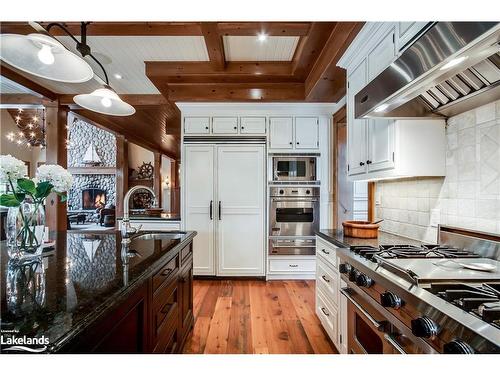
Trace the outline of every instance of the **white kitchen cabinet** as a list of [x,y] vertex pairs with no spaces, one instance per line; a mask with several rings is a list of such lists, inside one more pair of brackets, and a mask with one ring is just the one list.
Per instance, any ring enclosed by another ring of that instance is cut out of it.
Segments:
[[208,145],[185,145],[183,156],[184,184],[184,227],[198,232],[193,245],[194,275],[241,276],[264,276],[265,234],[265,198],[264,145],[218,145],[210,144]]
[[238,117],[212,117],[212,134],[238,134]]
[[210,117],[184,117],[184,134],[210,134]]
[[407,44],[418,34],[422,31],[422,30],[429,22],[418,22],[412,21],[414,22],[399,22],[398,25],[399,32],[398,35],[398,50],[401,51],[406,48]]
[[367,164],[369,173],[379,171],[386,170],[394,168],[394,159],[395,155],[394,150],[394,120],[376,119],[370,119],[368,123],[368,151],[367,149],[368,155]]
[[214,245],[215,233],[215,225],[214,216],[215,212],[214,183],[214,147],[210,145],[209,146],[197,145],[186,145],[184,151],[183,158],[185,185],[185,203],[184,220],[186,228],[197,231],[197,236],[195,236],[193,245],[194,249],[193,254],[193,260],[194,274],[199,275],[215,275],[215,249]]
[[271,117],[269,120],[269,143],[271,149],[293,149],[294,140],[293,117]]
[[393,61],[396,54],[395,37],[395,28],[391,28],[390,30],[386,32],[380,40],[367,55],[368,67],[368,81],[370,81],[377,76],[384,70],[388,67],[389,64]]
[[264,146],[252,146],[238,145],[236,146],[217,146],[217,200],[218,204],[217,239],[217,247],[218,261],[217,276],[264,276],[265,211],[264,206],[265,178]]
[[242,134],[266,134],[266,117],[241,117],[240,122],[241,123],[240,132]]
[[366,164],[367,156],[367,124],[368,120],[362,119],[355,119],[354,112],[354,97],[357,92],[367,84],[367,65],[365,59],[348,75],[348,86],[347,90],[348,96],[347,101],[348,129],[348,173],[350,176],[362,174],[365,174],[367,168]]
[[319,119],[316,117],[295,117],[295,149],[319,149]]

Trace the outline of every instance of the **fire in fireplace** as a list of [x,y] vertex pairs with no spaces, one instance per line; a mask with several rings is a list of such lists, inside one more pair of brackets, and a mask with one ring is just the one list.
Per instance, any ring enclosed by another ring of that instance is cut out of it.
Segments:
[[106,193],[104,190],[95,188],[86,189],[82,190],[82,210],[94,210],[98,208],[103,208],[106,203]]

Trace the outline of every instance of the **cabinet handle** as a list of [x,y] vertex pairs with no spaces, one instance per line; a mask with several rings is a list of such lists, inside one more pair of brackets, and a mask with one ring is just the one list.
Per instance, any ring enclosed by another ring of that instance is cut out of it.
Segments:
[[326,249],[321,249],[322,252],[328,255],[331,253],[325,250]]
[[330,315],[324,307],[322,307],[321,310],[325,316],[329,316]]
[[294,142],[289,142],[290,145],[294,144],[292,143]]
[[296,142],[297,145],[299,145],[299,142]]
[[368,165],[372,163],[372,161],[371,160],[367,160],[366,163],[367,165],[368,163]]
[[362,166],[366,164],[364,162],[360,162],[359,165]]
[[289,267],[295,268],[298,267],[298,264],[289,264]]
[[172,306],[174,305],[172,304],[168,303],[162,307],[160,311],[162,314],[166,314],[170,311]]
[[161,276],[165,276],[169,275],[172,271],[172,269],[170,268],[166,268],[168,269],[163,270],[161,274]]
[[237,127],[235,125],[234,130],[237,130]]
[[210,220],[213,220],[213,202],[211,199],[210,203],[209,212],[210,216]]
[[241,126],[242,131],[244,129],[246,128],[243,126]]
[[207,126],[204,128],[207,130],[210,128]]
[[221,201],[219,201],[218,204],[218,216],[220,222],[221,219]]
[[327,279],[325,275],[322,275],[322,279],[327,282],[329,283],[330,281],[331,280]]

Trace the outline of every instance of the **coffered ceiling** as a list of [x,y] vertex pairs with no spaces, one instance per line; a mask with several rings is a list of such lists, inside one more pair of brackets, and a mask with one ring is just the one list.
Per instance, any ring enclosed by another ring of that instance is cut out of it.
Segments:
[[[180,101],[242,101],[337,102],[345,93],[345,72],[335,64],[362,26],[360,22],[197,22],[183,23],[157,22],[91,22],[88,27],[88,43],[107,71],[112,87],[138,110],[135,115],[124,118],[100,115],[75,107],[72,103],[72,94],[90,92],[99,86],[95,79],[82,84],[63,84],[41,79],[25,74],[3,64],[12,73],[37,85],[58,97],[61,103],[71,104],[73,110],[97,122],[133,137],[140,137],[148,147],[157,149],[175,158],[179,154],[180,114],[174,102]],[[30,34],[34,30],[26,23],[2,23],[2,33]],[[74,50],[74,45],[59,29],[53,28],[50,32],[70,49]],[[75,36],[80,34],[80,23],[70,22],[65,24]],[[96,74],[102,76],[100,68],[90,62]]]

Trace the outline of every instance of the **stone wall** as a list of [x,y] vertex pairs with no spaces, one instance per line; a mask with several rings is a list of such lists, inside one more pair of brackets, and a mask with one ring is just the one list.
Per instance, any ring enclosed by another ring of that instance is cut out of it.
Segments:
[[[79,119],[69,117],[70,122],[68,132],[69,143],[68,148],[68,167],[85,167],[82,161],[85,153],[90,144],[93,143],[95,149],[102,162],[97,168],[102,167],[116,167],[116,137],[111,133]],[[80,211],[82,208],[82,190],[89,188],[98,188],[106,191],[106,205],[116,205],[116,176],[112,174],[74,174],[74,183],[68,195],[68,210],[73,211]],[[93,210],[91,211],[86,211],[88,221],[96,221],[97,216]]]

